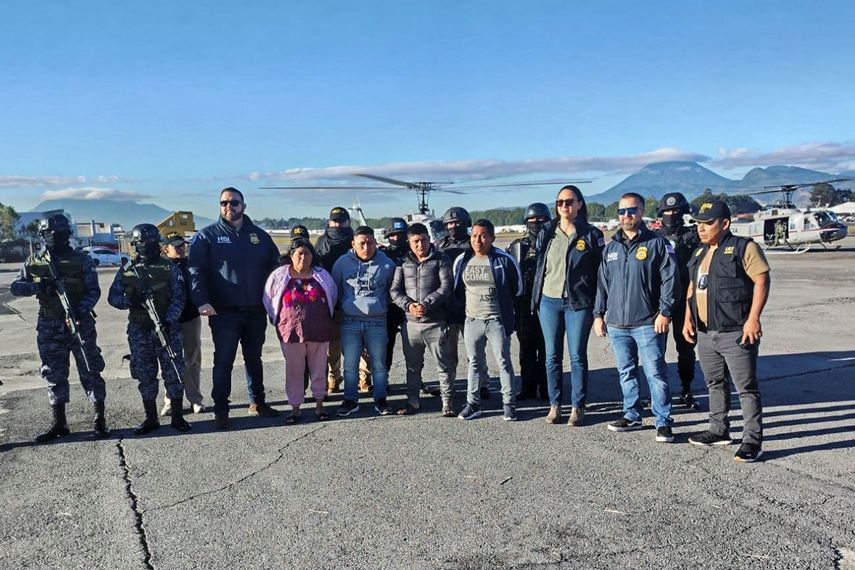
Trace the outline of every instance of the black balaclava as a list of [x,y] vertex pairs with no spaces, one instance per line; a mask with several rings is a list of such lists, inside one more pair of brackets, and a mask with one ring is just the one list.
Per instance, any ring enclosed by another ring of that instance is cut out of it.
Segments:
[[387,237],[388,243],[388,249],[395,253],[398,253],[404,251],[408,248],[408,243],[406,239],[406,234],[398,232]]
[[449,235],[451,239],[458,242],[463,241],[469,241],[469,235],[466,227],[461,224],[453,228],[449,231]]
[[538,221],[532,220],[526,222],[525,226],[528,234],[527,237],[532,243],[536,240],[537,236],[542,229],[546,223],[545,221]]
[[353,238],[353,229],[350,227],[327,227],[326,232],[327,236],[335,243],[339,243],[343,241],[351,241]]
[[60,254],[70,250],[70,232],[63,230],[49,230],[42,232],[42,237],[49,252],[53,254]]
[[683,213],[663,213],[661,217],[662,221],[662,227],[667,231],[671,233],[675,232],[684,225]]
[[146,261],[149,261],[160,257],[160,243],[157,241],[142,241],[134,243],[134,248],[139,257]]

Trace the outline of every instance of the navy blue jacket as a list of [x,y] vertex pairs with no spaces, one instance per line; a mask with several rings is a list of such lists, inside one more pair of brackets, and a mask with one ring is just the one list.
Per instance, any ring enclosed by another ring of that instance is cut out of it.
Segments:
[[[574,310],[589,309],[593,307],[596,299],[598,270],[602,259],[602,252],[605,242],[603,234],[600,230],[586,222],[580,220],[576,225],[576,238],[568,249],[566,259],[566,272],[563,299]],[[546,256],[549,245],[555,236],[560,220],[556,219],[542,230],[538,235],[536,246],[537,266],[534,279],[531,300],[531,312],[537,311],[541,299],[546,267]]]
[[210,303],[216,310],[232,307],[262,307],[262,298],[267,277],[278,266],[279,250],[267,233],[255,225],[245,214],[239,232],[223,219],[200,230],[192,240],[188,257],[188,270],[191,282],[191,300],[198,307]]
[[658,314],[671,318],[673,306],[680,287],[676,261],[672,246],[667,240],[643,225],[634,239],[628,242],[623,230],[618,230],[602,252],[602,262],[599,269],[597,296],[593,313],[594,317],[605,317],[606,323],[615,327],[628,328],[652,324]]
[[[499,297],[502,320],[506,335],[510,336],[514,329],[514,297],[522,295],[524,290],[521,270],[516,260],[508,253],[494,246],[488,255],[495,284]],[[462,277],[463,272],[469,261],[476,254],[470,247],[457,257],[453,266],[453,297],[461,308],[465,306],[465,291]],[[465,309],[460,311],[465,317]]]

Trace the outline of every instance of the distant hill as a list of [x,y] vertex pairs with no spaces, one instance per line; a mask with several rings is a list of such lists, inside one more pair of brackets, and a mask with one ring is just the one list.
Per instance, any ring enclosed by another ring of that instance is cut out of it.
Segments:
[[[45,201],[36,206],[32,211],[41,211],[57,209],[62,209],[69,213],[76,222],[86,222],[92,220],[99,222],[120,224],[126,231],[141,223],[148,223],[157,224],[173,212],[153,204],[142,204],[130,201],[107,200],[56,199]],[[213,222],[214,220],[194,215],[196,227],[200,228]]]
[[850,176],[854,173],[836,175],[792,166],[774,166],[752,169],[740,180],[734,180],[719,175],[695,162],[679,161],[671,161],[647,165],[608,190],[587,197],[588,201],[608,205],[618,200],[626,192],[636,192],[645,197],[652,196],[660,197],[669,192],[682,192],[690,201],[704,192],[704,188],[709,188],[715,193],[740,194],[763,190],[763,186],[808,183],[840,177]]

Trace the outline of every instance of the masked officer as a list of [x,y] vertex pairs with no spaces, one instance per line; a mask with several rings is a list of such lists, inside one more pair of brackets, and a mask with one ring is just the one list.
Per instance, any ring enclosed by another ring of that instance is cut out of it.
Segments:
[[[48,383],[49,399],[52,407],[53,419],[51,426],[34,438],[39,444],[70,433],[64,408],[69,401],[69,353],[73,354],[81,384],[95,408],[94,437],[102,438],[110,436],[105,419],[106,388],[101,373],[104,368],[104,361],[97,343],[93,309],[100,297],[101,292],[94,264],[86,253],[74,251],[70,245],[71,225],[64,215],[54,215],[39,221],[39,231],[46,248],[29,257],[10,287],[11,294],[17,296],[36,296],[39,302],[39,312],[37,324],[37,344],[41,362],[40,373]],[[57,278],[67,294],[73,320],[71,324],[59,294]],[[70,324],[75,326],[80,336],[72,335]],[[52,262],[56,272],[54,277],[49,266]]]
[[[391,219],[384,229],[384,237],[389,244],[380,248],[398,268],[402,265],[407,255],[410,251],[407,239],[408,223],[402,218],[396,217]],[[396,336],[401,331],[401,327],[406,320],[406,316],[401,308],[390,303],[387,314],[387,327],[388,339],[386,355],[387,371],[391,369]]]
[[657,232],[671,243],[675,254],[681,285],[675,296],[672,322],[677,323],[672,329],[678,355],[678,373],[681,383],[681,401],[685,406],[695,409],[699,408],[691,390],[695,367],[695,348],[683,338],[681,327],[685,317],[686,301],[686,292],[689,282],[689,263],[695,250],[701,245],[695,225],[685,226],[684,216],[692,211],[684,194],[677,192],[666,194],[661,198],[657,213],[662,224]]
[[[437,242],[437,249],[448,257],[452,265],[459,256],[471,248],[469,230],[472,224],[470,215],[467,210],[461,207],[451,207],[444,214],[442,220],[448,233]],[[448,316],[449,332],[450,364],[456,375],[458,360],[458,340],[462,337],[465,317],[465,310],[456,297],[449,301],[449,311]],[[480,398],[486,400],[490,398],[490,394],[488,386],[488,376],[485,370],[480,381]]]
[[515,304],[515,326],[520,348],[519,357],[522,388],[516,399],[530,399],[539,396],[544,399],[548,398],[546,381],[545,350],[544,339],[538,316],[531,308],[532,290],[537,267],[536,248],[538,234],[551,219],[549,208],[544,203],[532,203],[527,207],[524,219],[526,227],[526,235],[513,241],[506,250],[517,260],[522,272],[524,289],[522,296],[514,298]]
[[[159,363],[166,391],[171,401],[171,426],[180,431],[189,431],[191,426],[183,417],[183,391],[182,378],[185,366],[182,347],[183,335],[179,321],[185,302],[185,281],[179,268],[167,258],[161,256],[161,238],[158,230],[153,224],[139,224],[131,230],[131,243],[136,255],[118,270],[109,291],[108,303],[119,310],[129,310],[127,334],[130,350],[130,374],[137,380],[145,412],[145,419],[135,430],[135,435],[144,435],[159,428],[157,409],[158,380],[157,376]],[[149,296],[152,300],[166,339],[174,354],[174,358],[170,357],[165,346],[161,345],[155,324],[145,305]]]

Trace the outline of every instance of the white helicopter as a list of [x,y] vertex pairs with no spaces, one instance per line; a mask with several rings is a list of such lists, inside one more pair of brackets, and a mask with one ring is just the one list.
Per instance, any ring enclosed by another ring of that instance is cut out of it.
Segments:
[[[431,240],[434,243],[443,237],[447,231],[441,219],[436,217],[434,211],[428,207],[428,197],[431,191],[438,191],[459,194],[464,194],[466,190],[494,188],[575,184],[590,183],[590,181],[575,181],[557,180],[485,184],[465,184],[459,185],[453,182],[435,182],[431,181],[409,182],[372,174],[362,173],[353,173],[353,175],[416,191],[418,202],[417,212],[407,214],[403,216],[408,224],[421,223],[428,228]],[[388,190],[390,186],[380,186],[356,185],[352,186],[331,185],[327,186],[280,186],[260,187],[264,189],[314,190],[364,190],[369,191]],[[352,211],[365,219],[356,197]],[[454,184],[454,188],[446,187]]]
[[798,254],[806,252],[815,244],[819,244],[825,249],[839,249],[840,245],[829,247],[834,242],[847,237],[848,228],[838,220],[835,213],[824,209],[802,210],[793,205],[792,197],[795,192],[802,188],[851,180],[848,177],[820,182],[765,187],[762,191],[750,193],[749,195],[758,195],[783,192],[784,200],[766,206],[754,214],[754,220],[746,223],[732,223],[730,229],[736,235],[751,238],[763,245],[764,251],[773,248],[788,248],[787,253]]

